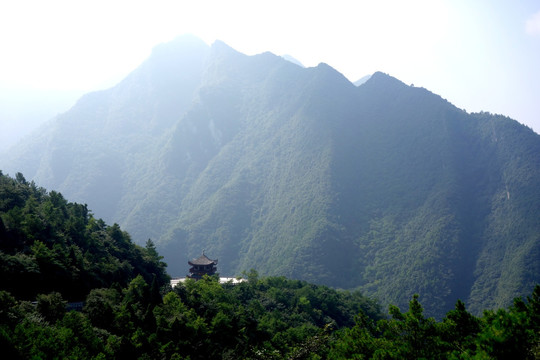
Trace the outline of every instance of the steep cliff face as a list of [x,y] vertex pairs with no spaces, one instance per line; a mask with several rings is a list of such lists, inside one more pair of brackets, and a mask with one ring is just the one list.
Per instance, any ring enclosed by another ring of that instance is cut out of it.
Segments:
[[196,39],[185,37],[158,47],[144,64],[113,89],[86,95],[68,112],[58,117],[27,142],[18,145],[0,165],[5,172],[20,171],[41,185],[59,190],[74,201],[84,202],[110,222],[119,222],[139,243],[154,238],[165,255],[172,275],[185,275],[188,259],[198,255],[203,248],[219,260],[221,275],[233,275],[254,267],[264,274],[286,275],[343,288],[358,288],[387,302],[405,306],[413,293],[418,293],[429,314],[442,315],[459,298],[469,301],[472,310],[508,304],[512,297],[529,293],[539,280],[540,208],[540,136],[510,119],[485,113],[469,115],[426,89],[411,87],[386,74],[376,73],[358,88],[327,64],[305,69],[270,53],[247,57],[219,41],[210,47]]

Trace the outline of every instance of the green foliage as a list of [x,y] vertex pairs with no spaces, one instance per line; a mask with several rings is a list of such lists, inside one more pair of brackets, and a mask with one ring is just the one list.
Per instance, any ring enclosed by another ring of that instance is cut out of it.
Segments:
[[361,314],[356,318],[356,325],[340,332],[332,344],[328,359],[515,359],[537,359],[540,336],[538,297],[540,290],[540,285],[535,288],[532,296],[525,303],[521,298],[516,298],[513,305],[508,310],[502,309],[485,311],[481,317],[477,317],[467,312],[463,302],[458,301],[454,310],[448,312],[441,322],[437,322],[432,318],[426,318],[416,295],[410,302],[408,312],[402,313],[396,306],[390,306],[391,318],[374,321]]
[[149,283],[155,276],[158,287],[167,284],[169,278],[165,271],[166,266],[150,239],[145,248],[133,244],[129,235],[116,224],[108,226],[101,220],[93,218],[86,205],[67,202],[60,193],[53,191],[49,193],[24,179],[23,175],[18,173],[16,179],[0,174],[0,192],[2,196],[0,206],[0,287],[19,298],[31,300],[38,294],[57,292],[64,298],[70,301],[82,301],[93,288],[110,287],[114,282],[125,287],[136,275],[142,275]]
[[110,330],[113,324],[115,317],[115,313],[118,309],[118,305],[120,302],[120,294],[115,288],[103,288],[99,289],[95,289],[91,290],[86,299],[83,311],[87,314],[88,318],[94,326],[104,329]]
[[39,294],[36,298],[37,302],[36,309],[39,314],[47,321],[53,324],[64,316],[66,309],[67,302],[63,300],[61,294],[54,292],[47,295]]
[[[165,272],[166,266],[152,241],[148,240],[144,248],[134,245],[129,235],[116,224],[108,226],[101,220],[94,218],[85,206],[69,203],[58,192],[49,193],[25,181],[21,174],[16,180],[0,175],[0,190],[9,198],[14,193],[21,194],[17,201],[7,203],[0,213],[2,221],[1,255],[0,324],[0,344],[10,358],[139,358],[143,359],[166,358],[263,358],[267,356],[281,358],[316,358],[325,354],[333,330],[352,325],[352,317],[360,310],[375,318],[380,317],[378,304],[356,292],[345,292],[282,277],[261,278],[254,269],[247,276],[249,280],[236,285],[220,284],[217,277],[206,277],[200,281],[189,280],[167,293],[159,291],[167,288],[168,276]],[[83,312],[67,311],[68,300],[84,300]]]
[[188,280],[161,298],[150,297],[151,287],[140,274],[123,289],[105,288],[92,290],[87,297],[82,312],[65,312],[65,302],[58,293],[38,296],[37,306],[18,301],[6,292],[0,292],[0,319],[10,319],[1,326],[0,340],[15,358],[136,358],[145,359],[163,358],[167,359],[182,358],[198,359],[221,358],[263,359],[267,358],[318,359],[324,357],[336,331],[352,324],[352,315],[359,311],[370,313],[374,320],[381,318],[377,305],[359,294],[333,290],[304,282],[282,278],[265,278],[236,285],[219,283],[216,278],[207,277],[199,281]]
[[[0,311],[0,343],[4,356],[13,359],[39,358],[116,359],[198,359],[221,358],[264,359],[423,359],[513,358],[536,359],[540,352],[540,285],[525,301],[517,297],[508,309],[486,310],[480,318],[468,312],[461,301],[439,321],[425,315],[418,295],[414,295],[405,313],[392,304],[389,308],[390,317],[382,316],[378,303],[357,292],[344,291],[283,277],[260,277],[255,269],[246,274],[247,280],[238,284],[221,284],[216,276],[196,281],[189,279],[170,291],[165,283],[168,279],[164,270],[166,265],[150,239],[144,248],[132,244],[130,236],[117,225],[109,226],[93,217],[84,206],[69,203],[58,193],[48,193],[28,183],[21,174],[14,180],[0,174],[0,189],[8,199],[16,188],[22,196],[0,212],[2,221]],[[82,312],[67,310],[67,299],[83,294],[84,306]],[[24,286],[16,281],[38,279],[34,287]]]

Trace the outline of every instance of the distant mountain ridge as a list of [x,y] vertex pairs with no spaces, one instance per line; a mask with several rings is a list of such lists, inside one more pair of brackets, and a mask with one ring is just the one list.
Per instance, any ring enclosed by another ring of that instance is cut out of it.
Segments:
[[306,67],[299,61],[299,60],[288,54],[282,54],[281,57],[295,64],[304,68]]
[[60,191],[74,201],[86,203],[109,222],[116,221],[140,243],[151,237],[166,257],[171,275],[185,275],[187,259],[197,256],[203,248],[220,262],[219,272],[226,277],[254,267],[263,274],[284,275],[344,288],[357,288],[386,302],[405,306],[413,293],[419,293],[428,313],[442,315],[460,298],[466,301],[473,311],[506,305],[516,296],[529,293],[540,280],[540,183],[540,137],[510,118],[483,113],[469,114],[427,90],[406,85],[379,71],[358,87],[327,64],[305,69],[269,52],[247,57],[219,41],[210,46],[188,35],[156,48],[149,59],[114,88],[84,96],[73,108],[34,136],[34,140],[19,144],[0,165],[3,172],[21,172],[42,186]]
[[372,75],[370,74],[362,77],[354,82],[354,85],[359,86],[363,84],[368,80],[369,80]]

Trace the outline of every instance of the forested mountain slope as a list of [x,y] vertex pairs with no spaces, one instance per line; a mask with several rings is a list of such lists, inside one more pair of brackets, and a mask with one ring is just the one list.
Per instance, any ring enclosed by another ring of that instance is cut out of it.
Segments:
[[119,220],[129,216],[130,209],[142,205],[152,192],[151,188],[160,182],[159,165],[156,161],[167,139],[166,134],[191,104],[202,75],[202,63],[209,49],[207,45],[198,39],[186,36],[170,44],[158,46],[154,49],[150,58],[114,88],[84,95],[71,110],[60,115],[18,146],[8,152],[9,163],[1,168],[10,171],[15,168],[26,176],[39,182],[42,186],[62,192],[75,201],[85,202],[106,220]]
[[71,301],[83,301],[92,289],[113,286],[126,286],[139,274],[149,283],[155,278],[159,287],[168,284],[170,279],[165,270],[166,264],[161,261],[152,242],[148,241],[145,248],[134,244],[129,235],[116,224],[109,226],[103,220],[95,218],[85,205],[68,202],[60,193],[53,191],[49,192],[32,182],[28,182],[20,172],[14,179],[0,173],[0,290],[6,291],[20,300],[34,300],[38,294],[58,293],[65,299]]
[[419,293],[428,313],[441,316],[461,297],[475,310],[506,305],[516,296],[530,293],[540,278],[540,183],[540,136],[513,120],[489,113],[469,114],[425,89],[408,86],[393,77],[378,72],[358,88],[326,64],[304,69],[270,53],[246,57],[218,41],[210,47],[196,39],[184,37],[160,46],[143,65],[113,89],[84,96],[76,106],[0,159],[0,168],[8,172],[20,171],[47,187],[57,189],[77,201],[87,203],[109,221],[119,222],[140,243],[152,237],[164,254],[173,275],[184,275],[187,259],[199,255],[202,249],[220,260],[220,273],[229,276],[254,267],[263,274],[284,275],[343,288],[359,288],[385,302],[405,307],[412,294]]
[[322,335],[318,351],[328,342],[330,331],[354,325],[354,318],[360,311],[376,321],[382,317],[378,303],[355,292],[340,291],[282,277],[259,278],[255,270],[249,273],[245,282],[236,285],[219,283],[217,278],[205,277],[202,281],[189,280],[172,289],[162,261],[152,242],[148,241],[145,249],[132,243],[129,235],[116,224],[110,226],[93,216],[86,205],[68,202],[59,192],[45,190],[26,180],[20,172],[13,178],[0,173],[0,346],[3,358],[10,359],[42,358],[115,359],[191,358],[196,359],[221,358],[260,358],[259,353],[274,353],[273,358],[287,358],[301,351],[307,342],[313,342]]

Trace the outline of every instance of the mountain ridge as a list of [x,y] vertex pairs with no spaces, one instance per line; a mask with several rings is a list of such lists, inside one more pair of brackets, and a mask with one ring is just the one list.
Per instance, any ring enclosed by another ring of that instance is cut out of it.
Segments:
[[337,287],[356,288],[404,308],[413,293],[421,293],[428,312],[441,316],[460,298],[469,301],[473,310],[506,305],[517,295],[530,293],[538,278],[540,230],[534,215],[540,213],[540,190],[535,180],[540,174],[540,139],[533,131],[508,118],[487,113],[469,114],[428,90],[407,85],[391,76],[378,71],[358,87],[326,63],[305,69],[271,53],[247,56],[218,41],[210,46],[188,36],[158,47],[147,61],[114,88],[86,96],[38,135],[39,142],[21,145],[6,159],[0,159],[3,171],[20,171],[44,186],[61,191],[75,201],[86,202],[109,222],[118,222],[139,242],[154,238],[174,275],[183,275],[187,259],[197,256],[203,248],[220,260],[222,275],[234,275],[251,268],[270,275],[283,275]]

